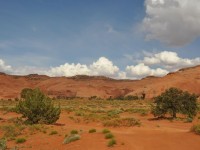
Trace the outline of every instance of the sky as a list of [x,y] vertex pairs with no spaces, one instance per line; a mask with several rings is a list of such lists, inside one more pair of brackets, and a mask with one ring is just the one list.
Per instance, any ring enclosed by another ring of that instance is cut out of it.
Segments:
[[0,72],[4,72],[9,74],[24,75],[35,73],[40,74],[45,74],[51,76],[97,75],[102,75],[118,79],[140,79],[149,76],[163,76],[171,72],[176,71],[181,68],[195,66],[200,64],[200,8],[200,0],[28,0],[0,0]]

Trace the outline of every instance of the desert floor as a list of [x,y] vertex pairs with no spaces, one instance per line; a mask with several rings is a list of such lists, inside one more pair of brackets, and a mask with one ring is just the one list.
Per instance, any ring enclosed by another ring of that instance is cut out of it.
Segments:
[[[11,106],[10,102],[6,103],[1,109],[0,114],[0,134],[1,138],[6,136],[8,149],[16,148],[26,150],[30,149],[35,150],[107,150],[111,149],[120,150],[200,150],[200,136],[190,131],[191,127],[195,124],[200,122],[199,118],[200,114],[191,122],[187,122],[182,116],[175,120],[166,119],[156,120],[150,113],[150,102],[130,101],[110,101],[112,102],[96,101],[80,100],[74,101],[65,100],[61,101],[62,112],[60,118],[55,125],[24,125],[19,123],[16,118],[22,115],[10,111],[7,106]],[[105,126],[104,122],[116,119],[120,119],[123,118],[137,118],[141,124],[139,125],[134,125],[130,126],[125,124],[121,125],[116,124],[108,126]],[[62,144],[67,133],[68,136],[71,130],[77,130],[82,139],[66,144]],[[114,136],[117,144],[112,147],[107,146],[109,139],[105,139],[105,136],[102,132],[103,129],[109,129]],[[15,140],[21,137],[25,138],[27,142],[17,144]],[[96,133],[89,133],[89,129],[96,129]],[[51,135],[52,131],[56,131],[56,133]]]

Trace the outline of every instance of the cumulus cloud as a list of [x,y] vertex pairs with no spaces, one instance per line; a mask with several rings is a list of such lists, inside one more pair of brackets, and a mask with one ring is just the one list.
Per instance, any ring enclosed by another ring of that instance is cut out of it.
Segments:
[[146,65],[160,65],[164,67],[164,68],[169,70],[170,71],[175,71],[181,68],[195,66],[200,64],[200,58],[198,57],[193,59],[183,58],[179,57],[177,53],[176,52],[166,51],[162,51],[162,52],[154,54],[150,57],[144,57],[144,60],[141,62],[144,63]]
[[147,0],[145,1],[146,11],[146,16],[143,20],[142,25],[143,30],[147,33],[146,35],[146,39],[149,40],[158,40],[167,44],[171,46],[182,46],[191,42],[197,38],[200,37],[200,11],[199,7],[200,5],[200,1],[198,0]]
[[76,64],[72,63],[72,64],[65,63],[64,65],[61,65],[57,67],[52,67],[48,72],[47,70],[47,75],[54,76],[69,76],[80,75],[84,74],[85,75],[89,75],[90,73],[90,72],[89,68],[85,65],[79,64],[80,63]]
[[117,66],[113,65],[112,61],[111,61],[104,57],[100,57],[97,61],[92,64],[87,66],[88,65],[78,64],[73,64],[75,63],[69,64],[67,63],[58,67],[54,67],[47,71],[47,74],[51,76],[66,76],[83,75],[103,75],[111,77],[116,77],[119,70],[119,69]]
[[159,68],[155,69],[151,69],[150,67],[145,65],[144,63],[141,63],[135,66],[127,66],[126,69],[128,77],[134,76],[138,78],[141,78],[147,76],[163,76],[167,74],[168,72],[169,71]]
[[12,69],[10,65],[6,65],[4,61],[1,59],[0,60],[0,72],[4,72],[9,73]]
[[100,57],[102,58],[98,58],[100,59],[98,60],[91,65],[90,66],[91,73],[94,75],[98,75],[103,74],[101,75],[115,76],[116,74],[117,72],[118,74],[119,68],[117,66],[113,65],[112,61],[111,61],[104,57]]

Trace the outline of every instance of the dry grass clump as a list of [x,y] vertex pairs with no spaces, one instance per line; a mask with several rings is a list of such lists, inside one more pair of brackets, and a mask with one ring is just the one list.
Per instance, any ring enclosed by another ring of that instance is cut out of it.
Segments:
[[121,126],[127,127],[136,126],[140,126],[141,125],[140,121],[134,118],[116,118],[118,119],[108,120],[110,121],[106,121],[102,124],[105,126],[112,127],[123,127]]

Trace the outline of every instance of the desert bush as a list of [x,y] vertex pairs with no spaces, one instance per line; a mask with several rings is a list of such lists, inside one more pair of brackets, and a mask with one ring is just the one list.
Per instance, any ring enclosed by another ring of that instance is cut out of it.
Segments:
[[6,150],[7,148],[6,140],[4,139],[0,139],[0,150]]
[[199,135],[200,135],[200,124],[196,124],[198,125],[193,125],[191,129],[191,131]]
[[74,134],[78,134],[78,131],[76,130],[71,130],[71,132],[69,133]]
[[51,99],[43,94],[39,89],[35,89],[31,92],[27,92],[27,94],[25,94],[25,100],[20,100],[17,106],[16,107],[19,113],[20,113],[24,116],[23,117],[27,118],[26,122],[30,124],[35,124],[39,123],[50,124],[55,123],[59,118],[61,111],[60,107],[56,108],[53,103]]
[[76,134],[73,134],[68,136],[64,139],[63,144],[67,144],[72,142],[75,141],[80,140],[80,135]]
[[107,129],[103,129],[102,132],[103,134],[110,133],[110,130]]
[[17,138],[15,142],[17,143],[17,144],[26,142],[26,139],[24,138]]
[[115,139],[110,139],[108,142],[107,146],[110,147],[115,146],[113,145],[117,144]]
[[48,134],[50,135],[54,135],[59,133],[56,131],[52,131]]
[[134,126],[140,126],[141,125],[140,121],[134,118],[116,118],[118,119],[108,120],[110,121],[106,121],[102,124],[105,126],[112,127],[119,127],[123,126],[127,127]]
[[106,135],[105,133],[105,139],[110,139],[114,137],[115,136],[111,133],[107,133]]
[[96,129],[91,129],[87,132],[92,133],[96,132]]
[[172,88],[168,89],[163,93],[155,98],[155,103],[156,105],[152,107],[152,114],[156,117],[164,117],[167,113],[171,114],[172,118],[176,118],[176,114],[179,113],[180,113],[184,114],[188,116],[188,118],[192,118],[196,115],[197,111],[197,97],[195,94],[191,94],[187,92],[185,92],[179,89],[175,88]]

